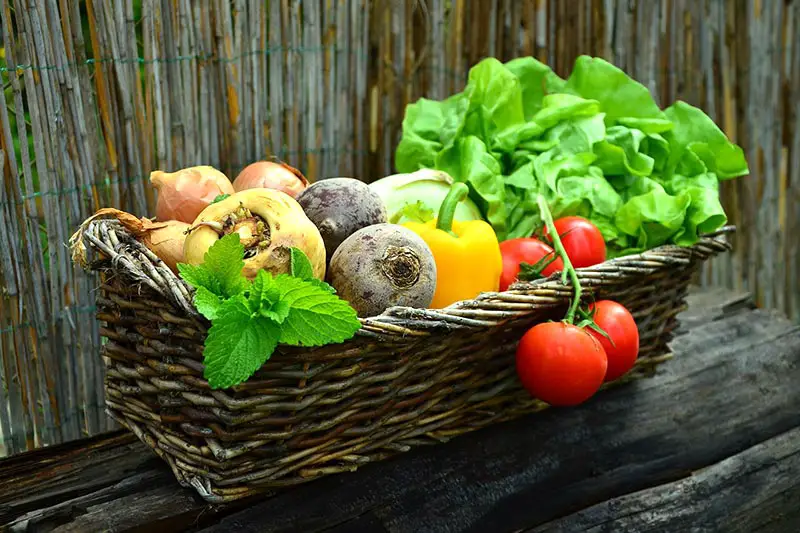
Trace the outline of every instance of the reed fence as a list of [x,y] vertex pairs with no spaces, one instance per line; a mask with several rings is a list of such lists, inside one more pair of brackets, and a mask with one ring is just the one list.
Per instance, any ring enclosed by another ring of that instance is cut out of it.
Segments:
[[800,320],[800,114],[800,0],[466,0],[366,1],[126,0],[114,1],[5,0],[0,7],[0,77],[6,104],[0,106],[0,263],[0,456],[93,434],[112,428],[103,411],[102,363],[97,354],[100,340],[94,313],[94,279],[73,267],[65,243],[79,222],[101,207],[115,206],[141,216],[153,214],[154,194],[148,183],[149,171],[210,163],[233,176],[247,163],[273,154],[302,169],[310,179],[348,175],[368,182],[390,173],[405,105],[421,96],[442,98],[463,88],[469,67],[483,57],[511,58],[530,54],[566,76],[577,54],[605,56],[647,86],[663,107],[680,98],[703,108],[746,152],[752,175],[723,184],[722,196],[731,222],[739,227],[734,252],[711,262],[699,281],[752,291],[760,305],[776,308]]

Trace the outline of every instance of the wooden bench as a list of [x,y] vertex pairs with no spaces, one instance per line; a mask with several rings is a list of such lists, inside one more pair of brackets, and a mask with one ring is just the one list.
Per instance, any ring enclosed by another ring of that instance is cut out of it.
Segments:
[[677,357],[661,366],[657,376],[607,391],[579,408],[547,411],[470,434],[441,445],[419,449],[382,463],[366,466],[354,473],[332,476],[275,494],[223,506],[205,505],[192,490],[179,487],[168,468],[129,433],[119,432],[31,452],[0,460],[0,531],[25,532],[168,531],[307,532],[447,532],[700,531],[707,532],[800,531],[800,328],[772,311],[753,309],[749,297],[720,289],[693,293],[674,346]]

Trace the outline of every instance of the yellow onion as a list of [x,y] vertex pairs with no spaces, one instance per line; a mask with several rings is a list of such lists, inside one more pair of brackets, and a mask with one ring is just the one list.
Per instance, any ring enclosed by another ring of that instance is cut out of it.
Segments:
[[[146,218],[138,218],[134,215],[114,208],[102,208],[83,223],[79,232],[93,220],[100,218],[115,218],[138,240],[148,248],[174,272],[178,274],[177,263],[183,262],[183,248],[186,231],[190,228],[189,224],[180,221],[170,220],[154,222]],[[74,235],[72,240],[76,240]]]
[[324,280],[326,268],[326,254],[323,240],[318,229],[305,214],[299,203],[286,193],[271,189],[257,188],[241,191],[209,206],[203,210],[193,223],[184,244],[184,261],[189,264],[199,264],[203,262],[206,251],[222,236],[236,232],[245,248],[243,275],[249,279],[254,279],[260,269],[266,270],[274,274],[291,273],[291,248],[296,247],[303,251],[311,262],[314,276]]
[[183,248],[187,230],[189,229],[190,225],[184,222],[173,220],[163,222],[164,226],[152,229],[148,231],[141,236],[140,241],[158,256],[173,272],[178,273],[177,264],[184,262],[183,255]]
[[156,216],[158,220],[175,220],[188,223],[194,221],[201,211],[213,202],[216,197],[225,194],[233,194],[235,191],[229,179],[223,173],[211,166],[195,166],[186,168],[170,173],[159,170],[153,171],[150,175],[151,184],[158,190],[158,198],[156,206]]
[[256,188],[267,188],[281,191],[294,198],[308,186],[308,181],[299,170],[286,164],[269,161],[259,161],[249,165],[243,169],[233,182],[233,188],[238,192],[244,190]]

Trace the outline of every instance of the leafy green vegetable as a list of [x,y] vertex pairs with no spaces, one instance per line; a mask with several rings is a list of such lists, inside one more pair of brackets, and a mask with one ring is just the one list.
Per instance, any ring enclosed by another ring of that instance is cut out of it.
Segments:
[[394,218],[393,216],[394,223],[404,217],[410,221],[425,223],[434,219],[436,215],[432,209],[426,205],[421,200],[415,201],[417,202],[405,204],[396,214]]
[[225,388],[237,385],[256,372],[264,363],[276,348],[280,334],[280,326],[274,321],[259,315],[254,316],[247,304],[246,298],[242,295],[237,295],[223,303],[208,333],[204,350],[204,377],[208,380],[212,388]]
[[610,257],[631,253],[668,243],[691,246],[702,233],[714,231],[728,222],[719,199],[719,181],[746,175],[749,171],[742,149],[731,142],[702,110],[680,101],[662,111],[647,88],[603,59],[580,56],[566,81],[555,74],[549,67],[528,56],[503,63],[494,58],[483,59],[470,70],[467,87],[443,101],[422,99],[407,106],[402,135],[394,157],[398,172],[413,172],[426,167],[442,170],[469,186],[469,195],[502,240],[530,235],[543,225],[535,197],[542,193],[554,217],[577,215],[590,219],[604,234]]
[[295,247],[291,247],[291,275],[305,280],[313,278],[313,268],[310,261],[303,251]]
[[680,168],[681,163],[687,164],[686,160],[699,160],[708,172],[714,173],[720,179],[725,180],[742,176],[748,173],[748,166],[742,149],[729,141],[725,135],[712,120],[699,109],[679,100],[665,110],[665,114],[674,125],[670,138],[671,155],[668,170],[672,171]]
[[340,343],[352,337],[360,327],[356,312],[348,303],[335,296],[333,289],[326,283],[313,277],[313,269],[307,256],[298,247],[291,250],[291,275],[283,274],[276,276],[262,269],[252,282],[241,275],[244,264],[244,248],[240,243],[238,234],[232,233],[223,237],[210,247],[200,265],[179,264],[179,271],[185,280],[195,288],[194,303],[200,313],[212,322],[204,346],[204,375],[213,389],[232,387],[248,379],[267,361],[280,343],[307,346],[318,346],[331,343]]
[[291,247],[291,275],[300,278],[332,294],[336,293],[334,287],[314,277],[313,268],[310,261],[303,251],[295,247]]
[[244,248],[237,233],[232,233],[218,240],[204,255],[204,261],[201,265],[178,264],[179,274],[190,284],[195,287],[204,287],[213,294],[223,298],[230,298],[244,291],[247,286],[247,280],[241,274],[244,264]]
[[574,64],[572,72],[564,88],[565,92],[589,99],[598,101],[605,115],[605,122],[608,127],[615,124],[621,119],[633,118],[638,119],[665,119],[664,114],[655,102],[649,90],[644,86],[628,77],[626,73],[617,67],[600,58],[594,58],[584,55],[577,58]]
[[210,320],[217,318],[219,310],[225,300],[224,297],[216,295],[203,285],[198,285],[194,297],[194,303],[199,312]]
[[521,57],[508,62],[504,66],[515,75],[520,81],[525,120],[529,120],[542,106],[542,102],[546,94],[562,91],[565,81],[556,75],[550,68],[531,57]]
[[353,336],[355,323],[360,324],[355,318],[355,313],[348,303],[300,279],[280,274],[274,279],[280,293],[280,300],[286,303],[290,310],[282,325],[280,343],[307,346],[318,346],[326,344],[343,342]]

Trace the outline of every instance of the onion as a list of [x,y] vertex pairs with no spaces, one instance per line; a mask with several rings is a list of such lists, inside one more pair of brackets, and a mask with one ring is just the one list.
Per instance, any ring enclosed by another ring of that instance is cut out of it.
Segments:
[[85,264],[85,249],[78,245],[80,235],[92,220],[100,218],[115,218],[143,244],[168,266],[174,273],[178,274],[177,263],[183,262],[183,248],[186,234],[191,225],[180,221],[171,220],[154,222],[146,218],[138,218],[134,215],[117,209],[109,208],[102,208],[84,222],[71,240],[73,247],[73,259],[82,259],[81,264]]
[[158,190],[158,200],[156,206],[156,216],[159,221],[174,220],[189,223],[193,222],[202,210],[210,204],[219,196],[225,194],[231,195],[235,192],[230,180],[220,171],[210,166],[195,166],[186,168],[170,173],[159,170],[153,171],[150,175],[151,184]]
[[166,226],[149,230],[141,236],[140,241],[158,256],[174,273],[178,273],[177,263],[184,262],[184,254],[183,249],[187,231],[191,225],[184,222],[173,220],[162,222]]
[[233,182],[233,187],[237,192],[248,189],[263,188],[278,190],[285,193],[294,198],[308,186],[308,181],[300,171],[286,164],[269,161],[259,161],[249,165],[243,169]]

